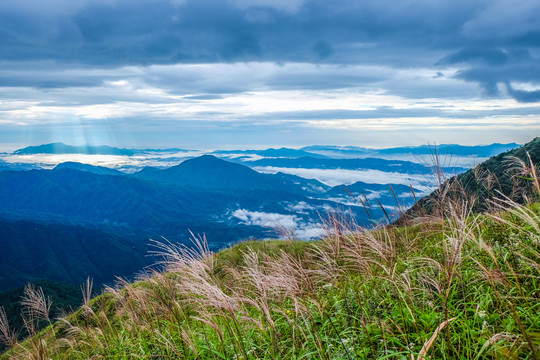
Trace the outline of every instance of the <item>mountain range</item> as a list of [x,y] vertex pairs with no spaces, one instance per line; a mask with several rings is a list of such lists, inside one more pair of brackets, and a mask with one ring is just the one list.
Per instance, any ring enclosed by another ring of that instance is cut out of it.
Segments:
[[433,155],[435,152],[440,155],[466,156],[489,157],[519,147],[521,144],[511,143],[504,144],[496,143],[486,145],[479,145],[469,146],[454,144],[428,145],[399,147],[377,149],[351,146],[332,146],[316,145],[304,147],[300,149],[305,151],[332,156],[340,154],[349,156],[354,155],[360,157],[368,156],[373,157],[388,155],[408,154],[415,155]]
[[166,183],[205,188],[206,189],[244,189],[248,190],[257,189],[277,189],[282,190],[286,189],[292,192],[302,191],[291,182],[268,174],[262,174],[243,165],[238,164],[225,161],[211,155],[204,155],[197,158],[187,160],[176,166],[161,170],[156,169],[135,174],[138,178]]
[[[165,168],[148,167],[130,174],[106,167],[72,162],[61,163],[50,169],[33,169],[31,163],[15,172],[11,163],[0,163],[0,260],[1,266],[0,291],[44,278],[78,284],[90,274],[100,284],[111,281],[115,275],[129,275],[153,261],[146,257],[149,238],[159,239],[163,236],[172,241],[187,242],[192,233],[206,234],[212,249],[216,250],[242,239],[276,237],[276,232],[270,228],[286,225],[303,234],[320,233],[321,226],[314,221],[330,209],[343,208],[355,214],[360,222],[370,226],[363,205],[371,206],[371,216],[377,221],[385,218],[378,202],[390,212],[411,206],[416,196],[426,190],[398,183],[392,184],[371,183],[363,181],[331,187],[320,181],[280,172],[269,174],[253,170],[263,167],[332,170],[361,170],[366,169],[397,173],[426,175],[433,170],[427,166],[409,161],[370,158],[354,159],[335,159],[316,153],[325,149],[355,152],[362,151],[357,148],[311,147],[298,150],[286,148],[244,151],[244,155],[267,157],[248,161],[232,156],[229,162],[212,155],[205,155],[183,161],[177,165]],[[106,147],[76,147],[58,143],[18,150],[13,154],[62,153],[75,153],[131,156],[135,150]],[[481,151],[486,151],[514,145],[495,144]],[[220,151],[214,155],[230,155],[237,152]],[[465,168],[446,168],[460,173]]]
[[299,222],[315,218],[326,209],[339,207],[338,203],[323,197],[316,199],[311,196],[316,191],[324,194],[328,187],[319,182],[284,174],[261,174],[245,166],[229,162],[208,155],[186,161],[169,169],[154,169],[130,175],[110,169],[72,162],[61,164],[50,170],[0,171],[0,214],[4,220],[0,225],[0,261],[4,278],[0,278],[0,290],[43,278],[79,283],[85,275],[92,275],[98,283],[109,281],[113,275],[129,275],[149,262],[144,259],[149,238],[159,239],[163,236],[172,241],[187,242],[191,232],[206,235],[213,249],[219,249],[232,242],[251,237],[276,237],[270,226],[280,226],[279,221],[294,219]]
[[[488,145],[480,145],[468,146],[453,144],[429,145],[384,148],[380,149],[350,146],[313,145],[298,149],[288,148],[272,148],[261,150],[216,150],[211,153],[218,156],[225,155],[258,155],[264,157],[282,157],[293,158],[306,157],[325,158],[332,157],[338,154],[349,155],[360,157],[375,157],[382,155],[410,154],[415,155],[432,155],[436,149],[437,153],[443,155],[489,157],[521,146],[515,143],[502,144],[498,143]],[[89,154],[130,156],[136,154],[158,152],[186,152],[191,150],[177,148],[163,149],[129,149],[106,146],[85,145],[79,146],[67,145],[61,142],[26,147],[13,152],[18,155],[29,154]]]

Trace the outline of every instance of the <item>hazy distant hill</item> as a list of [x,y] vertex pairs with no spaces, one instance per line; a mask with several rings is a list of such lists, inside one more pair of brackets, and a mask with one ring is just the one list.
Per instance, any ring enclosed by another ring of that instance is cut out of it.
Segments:
[[331,199],[344,201],[344,202],[361,204],[366,206],[374,220],[384,220],[387,216],[382,212],[381,205],[389,217],[395,217],[399,216],[401,212],[405,211],[415,203],[415,199],[422,197],[422,191],[406,185],[398,184],[374,184],[359,181],[349,185],[342,185],[333,187],[326,192],[325,196]]
[[[262,150],[217,150],[211,153],[220,156],[241,156],[256,155],[271,158],[296,158],[307,157],[325,159],[339,154],[362,158],[402,154],[419,155],[431,155],[436,147],[429,145],[386,148],[379,149],[351,146],[311,145],[300,149],[288,148],[270,148]],[[179,148],[157,149],[127,149],[108,146],[96,146],[92,145],[74,146],[59,142],[34,146],[30,146],[14,151],[15,155],[36,154],[87,154],[110,155],[120,155],[131,156],[137,154],[152,154],[185,152],[190,151]],[[468,146],[453,144],[444,144],[436,146],[438,153],[442,155],[487,157],[521,146],[515,143],[504,144],[494,143],[489,145],[480,145]]]
[[[498,154],[521,146],[520,144],[512,143],[504,144],[495,143],[488,145],[480,145],[468,146],[453,144],[436,145],[437,153],[441,155],[470,156],[487,157],[493,156]],[[424,154],[429,155],[433,154],[435,146],[425,145],[414,147],[402,147],[383,149],[378,150],[377,153],[382,154],[399,154],[408,153],[418,155]]]
[[128,149],[120,149],[115,147],[105,146],[93,146],[89,145],[83,146],[73,146],[58,142],[59,143],[54,143],[35,146],[31,146],[21,149],[15,151],[14,154],[18,155],[31,154],[81,154],[104,155],[123,155],[130,156],[135,154],[135,151]]
[[289,184],[289,186],[297,186],[303,191],[307,193],[320,194],[331,188],[329,186],[315,179],[309,179],[294,175],[290,174],[286,174],[281,172],[277,172],[279,173],[273,174],[274,177],[281,180],[284,184]]
[[383,198],[379,200],[383,203],[395,203],[394,195],[392,193],[392,189],[397,197],[403,197],[403,195],[407,195],[410,199],[414,198],[413,191],[418,197],[421,192],[419,189],[413,189],[409,186],[400,184],[375,184],[358,181],[358,182],[346,186],[342,185],[333,187],[325,193],[328,196],[338,196],[347,198],[348,197],[350,198],[351,194],[355,196],[365,195],[369,198],[376,198],[372,196],[368,196],[374,194],[381,198]]
[[71,169],[75,170],[84,171],[100,175],[112,175],[121,176],[125,174],[117,170],[105,167],[85,164],[80,163],[76,162],[64,162],[57,165],[54,169]]
[[433,155],[435,147],[440,155],[465,156],[489,157],[521,146],[515,143],[502,144],[496,143],[488,145],[481,145],[467,146],[454,144],[430,145],[388,148],[378,149],[350,146],[330,146],[318,145],[303,147],[301,150],[329,155],[329,156],[338,154],[355,155],[361,157],[365,157],[369,156],[373,157],[387,155],[405,154],[418,155]]
[[20,163],[10,163],[0,160],[0,172],[2,171],[9,170],[16,171],[25,170],[37,169],[41,168],[34,164]]

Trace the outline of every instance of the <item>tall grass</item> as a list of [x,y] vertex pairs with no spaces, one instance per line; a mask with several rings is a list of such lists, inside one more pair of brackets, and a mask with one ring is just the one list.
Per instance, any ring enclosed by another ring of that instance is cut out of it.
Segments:
[[[163,242],[154,242],[164,270],[136,283],[119,280],[118,286],[90,301],[91,283],[84,285],[84,305],[80,310],[22,343],[9,343],[13,348],[4,357],[21,358],[92,359],[110,358],[121,359],[382,359],[538,359],[540,355],[540,207],[538,203],[521,205],[503,196],[492,202],[494,213],[486,215],[471,212],[471,199],[465,196],[453,197],[442,188],[441,211],[416,223],[401,227],[388,226],[373,230],[364,229],[346,214],[332,214],[326,220],[327,234],[322,240],[308,243],[289,241],[246,242],[216,254],[209,252],[205,238],[196,236],[192,247]],[[39,290],[26,301],[41,318],[46,318],[47,303]],[[0,339],[10,339],[9,327],[3,323],[0,311]],[[532,186],[539,186],[535,169],[529,165]]]

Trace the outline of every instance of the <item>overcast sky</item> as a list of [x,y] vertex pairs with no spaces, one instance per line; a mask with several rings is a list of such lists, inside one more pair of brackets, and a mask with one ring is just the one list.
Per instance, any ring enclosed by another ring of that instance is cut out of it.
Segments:
[[446,0],[81,0],[1,0],[0,5],[0,143],[3,148],[58,141],[74,144],[89,143],[131,147],[235,148],[321,144],[372,146],[376,147],[432,143],[485,144],[495,142],[525,142],[540,134],[540,0]]

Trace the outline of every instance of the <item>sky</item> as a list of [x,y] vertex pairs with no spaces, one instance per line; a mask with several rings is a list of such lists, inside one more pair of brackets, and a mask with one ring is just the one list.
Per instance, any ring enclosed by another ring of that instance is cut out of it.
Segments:
[[199,149],[254,148],[319,144],[383,147],[432,143],[486,144],[496,142],[526,142],[540,134],[540,0],[486,0],[130,0],[4,0],[0,2],[0,150],[59,141],[74,145],[87,144],[127,147],[175,147]]

